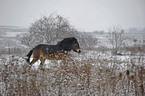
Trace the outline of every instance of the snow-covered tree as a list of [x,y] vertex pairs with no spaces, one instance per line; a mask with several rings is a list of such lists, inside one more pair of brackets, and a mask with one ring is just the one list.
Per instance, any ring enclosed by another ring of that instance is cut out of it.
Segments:
[[55,42],[64,39],[62,38],[71,37],[76,37],[79,41],[81,46],[85,47],[86,48],[87,48],[96,44],[96,40],[91,37],[92,36],[86,35],[85,35],[79,32],[71,25],[70,24],[67,19],[66,19],[59,15],[53,16],[55,15],[51,15],[48,17],[44,16],[38,20],[37,20],[33,23],[32,24],[29,29],[29,32],[23,35],[23,37],[21,39],[21,43],[30,47],[33,47],[40,43],[49,43],[47,44],[57,43]]

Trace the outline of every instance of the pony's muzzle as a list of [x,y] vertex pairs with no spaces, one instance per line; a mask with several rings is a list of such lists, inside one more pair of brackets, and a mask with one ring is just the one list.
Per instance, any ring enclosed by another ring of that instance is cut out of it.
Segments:
[[79,54],[81,51],[81,49],[80,48],[76,50]]

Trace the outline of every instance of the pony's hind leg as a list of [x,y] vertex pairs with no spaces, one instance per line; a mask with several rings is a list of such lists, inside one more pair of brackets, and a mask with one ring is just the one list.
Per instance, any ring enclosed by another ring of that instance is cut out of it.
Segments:
[[30,65],[34,64],[39,58],[33,58],[33,59],[30,63]]
[[33,59],[29,64],[31,65],[28,67],[28,71],[30,71],[32,64],[33,64],[39,59],[37,58],[33,58]]

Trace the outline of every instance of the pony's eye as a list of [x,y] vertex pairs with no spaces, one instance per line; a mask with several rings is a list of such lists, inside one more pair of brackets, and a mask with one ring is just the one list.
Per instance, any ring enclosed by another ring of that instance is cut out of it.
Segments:
[[75,47],[78,47],[78,44],[75,44]]

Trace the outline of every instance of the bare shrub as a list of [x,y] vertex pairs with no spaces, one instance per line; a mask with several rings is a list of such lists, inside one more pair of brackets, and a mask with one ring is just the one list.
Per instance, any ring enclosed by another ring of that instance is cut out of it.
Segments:
[[112,46],[112,54],[115,55],[118,53],[118,52],[122,47],[126,39],[126,38],[123,33],[124,33],[123,28],[122,30],[120,26],[114,26],[108,30],[109,32],[109,33],[107,37],[110,42]]

